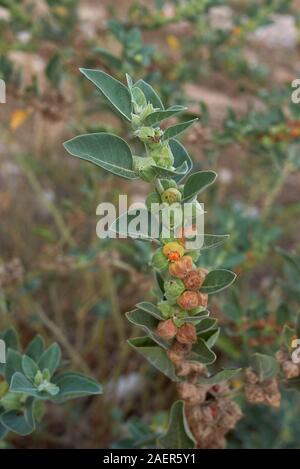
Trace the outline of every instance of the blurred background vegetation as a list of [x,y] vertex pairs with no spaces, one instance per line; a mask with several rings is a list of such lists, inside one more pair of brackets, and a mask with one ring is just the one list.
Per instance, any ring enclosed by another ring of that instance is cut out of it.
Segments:
[[[25,345],[38,332],[50,341],[57,340],[64,350],[64,358],[104,384],[105,396],[78,400],[61,407],[49,405],[46,416],[37,431],[28,438],[10,436],[2,446],[21,448],[149,447],[157,432],[166,426],[169,407],[176,394],[175,386],[129,349],[125,340],[136,333],[123,316],[139,300],[151,300],[153,281],[147,264],[151,248],[146,243],[127,240],[99,240],[96,236],[96,207],[102,201],[116,201],[119,193],[130,193],[130,202],[143,200],[148,189],[145,183],[122,182],[92,166],[68,157],[61,143],[77,134],[103,130],[114,132],[129,139],[128,130],[110,111],[100,97],[78,71],[79,67],[100,68],[122,80],[126,71],[136,79],[143,77],[155,87],[168,105],[183,104],[189,106],[187,117],[200,116],[200,121],[183,138],[198,169],[214,169],[219,173],[218,183],[202,198],[207,210],[206,231],[232,235],[227,244],[203,256],[203,266],[231,268],[239,275],[234,287],[214,298],[211,310],[221,324],[217,366],[246,366],[250,355],[257,351],[271,353],[277,350],[283,324],[294,326],[300,306],[300,201],[299,151],[300,137],[300,106],[291,102],[291,81],[297,78],[300,48],[300,2],[285,0],[124,0],[117,2],[106,0],[0,0],[0,76],[7,84],[7,103],[0,106],[0,329],[14,325]],[[249,406],[239,397],[245,417],[230,435],[228,446],[238,448],[298,448],[300,435],[300,399],[293,391],[285,394],[281,410]],[[238,379],[233,383],[238,392],[240,384]]]

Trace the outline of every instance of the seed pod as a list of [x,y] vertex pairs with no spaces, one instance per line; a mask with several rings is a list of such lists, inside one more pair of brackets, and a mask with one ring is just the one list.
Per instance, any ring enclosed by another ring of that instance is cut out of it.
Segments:
[[187,255],[186,255],[182,257],[182,258],[175,262],[170,264],[169,267],[169,274],[173,276],[182,279],[193,269],[193,262],[191,257]]
[[182,197],[180,191],[176,188],[171,187],[163,192],[162,197],[161,195],[162,202],[164,202],[170,205],[177,202],[180,202]]
[[198,291],[201,286],[203,283],[208,272],[206,269],[200,268],[199,269],[193,270],[188,273],[184,279],[184,283],[185,287],[189,290]]
[[191,310],[195,308],[199,305],[199,301],[198,292],[192,291],[186,291],[182,293],[182,294],[177,300],[177,304],[181,307],[186,310]]
[[167,268],[168,266],[168,261],[164,255],[161,249],[158,249],[154,254],[152,258],[152,265],[156,270],[161,271]]
[[165,281],[164,284],[165,295],[168,300],[168,301],[176,303],[177,298],[182,294],[185,289],[184,283],[179,279],[170,279],[172,280]]
[[144,157],[134,156],[134,170],[138,173],[141,178],[142,179],[148,182],[150,182],[154,179],[155,175],[154,168],[153,170],[152,166],[155,166],[155,161],[150,157]]
[[144,126],[145,127],[140,127],[139,129],[135,131],[135,135],[143,142],[145,143],[149,141],[149,138],[154,137],[155,133],[154,129],[152,127],[148,127]]
[[159,322],[156,332],[162,339],[166,340],[170,340],[174,338],[177,332],[177,328],[172,320],[173,319],[167,319],[169,320]]
[[169,189],[170,188],[177,188],[177,183],[172,179],[161,179],[160,181],[162,186],[164,189],[165,190]]
[[1,398],[0,403],[0,405],[7,411],[18,410],[16,411],[21,410],[22,404],[22,395],[14,392],[8,392]]
[[169,261],[174,262],[179,260],[184,254],[184,248],[179,243],[175,242],[171,242],[164,245],[163,249],[163,253],[164,255]]
[[190,323],[186,323],[180,327],[177,332],[176,337],[177,341],[183,344],[192,344],[196,342],[197,342],[197,338],[196,329],[194,325]]
[[[150,151],[150,155],[155,161],[157,165],[163,168],[170,169],[173,167],[174,162],[174,158],[168,144],[153,143],[149,145],[151,150]],[[149,139],[148,142],[149,144]]]
[[167,319],[171,317],[172,311],[172,306],[166,301],[162,301],[158,303],[157,306],[161,313],[163,317]]

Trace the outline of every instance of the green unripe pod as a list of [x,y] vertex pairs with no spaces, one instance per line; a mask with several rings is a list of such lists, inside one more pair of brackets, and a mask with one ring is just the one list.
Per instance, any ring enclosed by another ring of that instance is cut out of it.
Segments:
[[160,271],[164,270],[168,268],[169,262],[167,258],[164,255],[161,249],[158,249],[154,254],[152,258],[152,265],[156,270]]
[[157,306],[161,313],[163,317],[167,319],[171,317],[172,311],[172,306],[166,301],[162,301],[158,303]]
[[179,279],[172,279],[164,282],[164,285],[165,295],[168,301],[175,304],[178,297],[182,294],[185,289],[184,283]]
[[0,400],[0,404],[6,411],[17,410],[21,410],[23,403],[23,395],[12,392],[7,392]]
[[163,168],[170,169],[171,169],[174,163],[174,158],[172,153],[168,145],[164,144],[158,144],[153,148],[151,148],[150,154],[151,156],[155,161],[157,165]]
[[166,190],[170,188],[177,188],[177,183],[173,179],[169,179],[165,178],[164,179],[160,179],[161,184],[165,191]]
[[149,139],[154,137],[155,135],[155,130],[151,127],[150,127],[145,126],[141,127],[135,131],[135,135],[143,142],[146,143],[150,140]]
[[150,157],[143,157],[135,156],[133,157],[134,165],[134,170],[138,173],[141,178],[142,179],[148,182],[149,182],[154,179],[155,175],[154,169],[152,168],[153,164],[155,167],[155,161]]
[[167,203],[170,205],[174,203],[182,201],[181,200],[182,196],[180,192],[177,188],[171,187],[164,191],[161,197],[162,201],[163,202]]
[[178,327],[182,326],[185,322],[187,317],[188,317],[188,313],[185,311],[178,307],[174,308],[173,309],[173,315],[172,317],[174,324]]

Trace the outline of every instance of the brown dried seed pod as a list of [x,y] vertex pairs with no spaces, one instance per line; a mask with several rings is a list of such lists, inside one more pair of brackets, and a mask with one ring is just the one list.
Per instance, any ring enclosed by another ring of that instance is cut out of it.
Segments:
[[184,291],[177,300],[177,304],[182,308],[185,310],[191,310],[197,308],[199,303],[198,293],[193,291]]
[[191,257],[187,255],[186,255],[179,259],[178,261],[174,262],[169,265],[169,274],[173,276],[182,279],[192,270],[193,266],[193,262]]
[[169,320],[159,322],[158,326],[157,327],[157,334],[162,338],[166,340],[170,340],[174,338],[177,332],[177,328],[172,319],[167,319]]
[[190,271],[183,280],[185,287],[189,290],[197,291],[202,285],[208,272],[206,269],[199,268],[194,270]]
[[196,329],[194,325],[190,323],[187,323],[183,325],[178,329],[176,336],[177,341],[184,344],[191,344],[197,342],[197,338]]

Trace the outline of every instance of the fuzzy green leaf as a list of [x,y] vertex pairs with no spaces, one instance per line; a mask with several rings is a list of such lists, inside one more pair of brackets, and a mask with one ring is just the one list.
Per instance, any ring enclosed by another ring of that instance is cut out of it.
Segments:
[[155,317],[140,309],[135,309],[126,313],[127,319],[133,324],[138,326],[159,345],[163,347],[163,348],[167,348],[167,342],[160,338],[156,333],[157,326],[159,322]]
[[195,448],[196,444],[195,440],[188,426],[187,421],[185,416],[184,403],[183,401],[176,401],[171,408],[168,429],[166,433],[158,439],[158,447],[166,449],[191,449]]
[[93,83],[114,109],[129,121],[131,121],[131,115],[132,109],[131,96],[129,91],[127,87],[119,81],[109,75],[105,72],[100,70],[87,69],[81,68],[80,71],[84,75]]
[[192,346],[192,352],[189,358],[187,359],[190,361],[199,361],[199,362],[207,365],[212,364],[216,360],[216,356],[214,352],[209,348],[207,344],[202,338],[198,337],[197,342],[197,343]]
[[[186,149],[178,140],[174,139],[170,139],[168,143],[174,158],[174,166],[177,168],[181,166],[184,162],[187,164],[187,170],[185,174],[184,175],[189,173],[193,167],[193,163]],[[174,178],[176,182],[180,182],[183,177],[182,175],[178,175],[174,177]]]
[[142,355],[156,368],[163,373],[173,381],[180,381],[175,372],[175,369],[173,364],[168,357],[165,350],[160,347],[151,339],[147,337],[138,337],[127,341],[131,347],[133,347],[136,351]]
[[27,399],[26,405],[24,413],[20,415],[17,411],[7,411],[1,414],[0,421],[4,427],[8,430],[18,434],[22,436],[25,436],[31,433],[35,430],[35,422],[33,413],[34,405],[34,399]]
[[10,391],[18,393],[22,393],[27,394],[34,397],[40,397],[40,394],[34,386],[26,377],[23,373],[19,372],[16,372],[12,377],[10,387]]
[[187,180],[184,186],[182,203],[193,200],[195,196],[196,196],[201,192],[211,185],[217,178],[217,174],[213,171],[200,171],[191,175]]
[[60,390],[58,394],[52,400],[59,401],[77,397],[102,394],[102,389],[101,385],[91,378],[75,372],[64,372],[59,374],[53,378],[52,382],[58,386]]
[[256,353],[251,357],[250,362],[251,366],[260,379],[260,381],[264,381],[270,379],[274,377],[278,374],[280,368],[278,363],[274,357],[260,353]]
[[141,79],[134,84],[134,88],[136,86],[142,90],[148,102],[152,104],[154,108],[163,109],[164,109],[163,103],[162,102],[160,98],[154,89],[148,83]]
[[64,143],[64,147],[70,154],[79,158],[90,162],[114,174],[127,179],[137,179],[138,177],[136,173],[133,169],[133,159],[131,151],[129,147],[125,141],[119,137],[108,133],[95,133],[91,134],[86,134],[78,136]]
[[203,284],[200,291],[203,293],[211,294],[219,292],[230,286],[234,281],[236,277],[236,274],[228,270],[224,269],[217,269],[212,271],[207,275]]
[[22,369],[26,377],[30,380],[34,380],[34,378],[39,369],[39,368],[33,359],[26,355],[23,355],[22,360]]
[[197,121],[200,119],[196,118],[189,121],[188,121],[174,125],[166,129],[163,136],[163,140],[167,140],[172,138],[182,133]]
[[136,303],[136,307],[146,312],[151,315],[155,318],[159,320],[164,320],[164,318],[161,314],[160,310],[154,305],[152,303],[146,302],[141,302],[137,304]]
[[61,350],[58,344],[57,343],[53,343],[49,348],[44,351],[38,362],[38,365],[41,371],[45,370],[43,369],[48,369],[51,375],[54,373],[58,366],[60,362],[61,358]]
[[146,125],[153,125],[157,124],[166,119],[172,116],[182,112],[186,109],[186,107],[178,105],[177,106],[173,106],[165,110],[155,111],[147,116],[144,121],[145,126]]
[[183,162],[182,165],[172,170],[172,169],[163,168],[159,166],[151,166],[156,174],[158,176],[164,178],[164,177],[168,177],[181,176],[186,174],[188,170],[188,166],[186,162]]
[[40,335],[36,335],[29,344],[26,350],[25,354],[34,360],[34,361],[38,361],[38,360],[41,356],[45,348],[45,343],[43,337]]
[[217,320],[213,318],[204,318],[196,327],[197,335],[201,334],[210,330],[216,325]]
[[8,384],[11,382],[12,377],[14,373],[18,371],[22,371],[22,357],[21,353],[17,351],[12,349],[8,349],[7,355],[7,359],[5,367],[5,377]]

